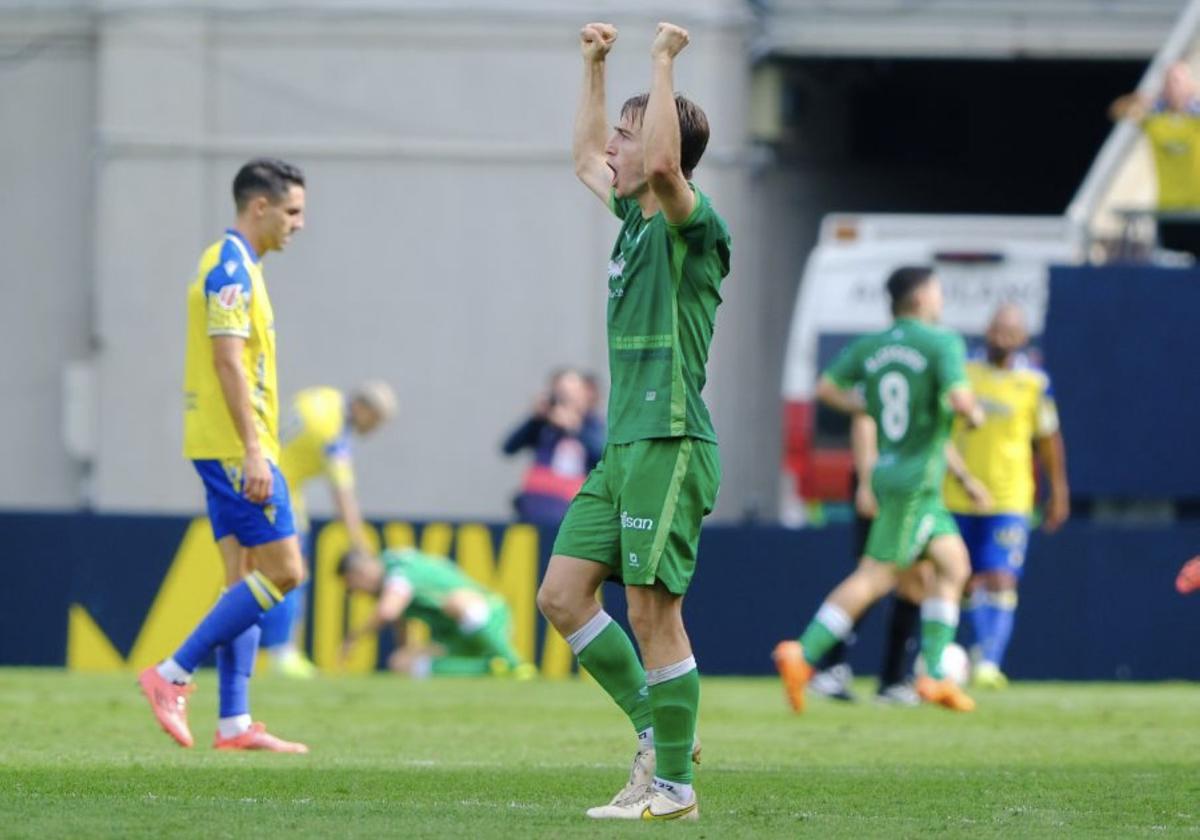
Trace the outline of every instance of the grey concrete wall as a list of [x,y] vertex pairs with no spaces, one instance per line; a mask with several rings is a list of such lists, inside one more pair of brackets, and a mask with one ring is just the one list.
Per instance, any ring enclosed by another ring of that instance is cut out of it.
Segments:
[[[569,362],[604,372],[605,267],[617,223],[573,178],[568,153],[580,73],[575,31],[590,17],[609,17],[623,30],[610,64],[610,107],[649,84],[648,48],[656,20],[635,4],[572,2],[523,4],[307,3],[285,16],[272,10],[280,4],[100,3],[90,22],[95,51],[81,51],[75,76],[59,58],[40,71],[73,79],[79,102],[69,115],[28,103],[31,136],[40,137],[58,120],[69,121],[77,141],[39,145],[40,160],[67,160],[83,174],[81,195],[61,199],[78,214],[66,254],[59,241],[22,259],[58,282],[79,284],[58,305],[78,308],[76,347],[56,349],[38,369],[39,388],[54,386],[63,358],[86,352],[88,295],[94,295],[97,445],[92,498],[100,510],[189,510],[201,506],[200,485],[180,454],[184,289],[200,252],[232,219],[228,182],[247,156],[276,153],[302,165],[309,176],[309,225],[286,253],[268,256],[266,274],[277,316],[282,391],[313,384],[349,385],[365,376],[382,376],[396,383],[402,406],[399,421],[359,447],[361,494],[368,513],[463,517],[503,517],[524,463],[501,459],[497,443],[526,410],[549,368]],[[725,482],[718,515],[732,516],[774,494],[778,449],[778,376],[757,324],[763,313],[791,303],[763,297],[745,147],[748,17],[738,0],[663,3],[654,13],[689,26],[694,42],[679,63],[677,85],[707,108],[715,132],[697,178],[730,222],[735,239],[734,268],[720,313],[708,395],[724,445]],[[26,425],[42,424],[40,443],[60,473],[31,504],[73,505],[78,493],[54,426],[59,407],[43,393],[33,399]],[[8,504],[38,469],[33,453],[20,470],[0,474],[0,504]],[[8,82],[5,86],[2,159],[11,159]],[[32,342],[51,319],[20,319]],[[5,411],[0,439],[16,424]],[[16,365],[3,363],[0,376],[17,376]],[[16,18],[0,11],[0,29]]]
[[90,328],[93,165],[91,146],[95,110],[94,93],[95,49],[90,24],[78,14],[27,11],[19,15],[0,14],[0,243],[4,266],[0,270],[0,333],[3,342],[0,381],[0,507],[72,507],[80,501],[80,470],[63,445],[63,375],[67,363],[88,355]]

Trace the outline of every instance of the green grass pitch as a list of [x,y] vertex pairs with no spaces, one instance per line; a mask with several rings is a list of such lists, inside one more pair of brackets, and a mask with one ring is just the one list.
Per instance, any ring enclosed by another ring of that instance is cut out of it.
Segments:
[[787,713],[774,679],[710,679],[704,681],[701,723],[705,759],[697,775],[702,820],[697,824],[593,824],[582,815],[585,808],[604,801],[622,785],[634,743],[625,721],[595,685],[582,681],[521,683],[464,679],[416,682],[386,676],[326,678],[302,684],[268,676],[255,679],[255,714],[281,735],[308,741],[310,756],[216,753],[210,747],[215,718],[215,674],[202,672],[190,715],[198,747],[179,749],[156,727],[130,676],[0,669],[0,837],[461,837],[620,837],[671,832],[693,837],[918,837],[1160,836],[1200,832],[1200,687],[1188,685],[1032,684],[980,696],[980,711],[962,716],[927,707],[908,710],[814,702],[802,718]]

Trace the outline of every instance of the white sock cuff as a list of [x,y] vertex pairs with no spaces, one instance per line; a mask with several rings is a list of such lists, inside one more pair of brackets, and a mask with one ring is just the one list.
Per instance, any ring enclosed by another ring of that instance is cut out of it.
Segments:
[[160,676],[171,682],[178,683],[185,683],[191,680],[192,674],[184,669],[172,658],[168,658],[159,664],[156,669]]
[[926,621],[935,621],[953,627],[958,627],[960,610],[958,604],[951,601],[934,598],[930,598],[923,601],[921,605],[921,620]]
[[690,656],[685,659],[673,664],[653,669],[646,670],[646,686],[654,686],[678,678],[696,669],[695,656]]
[[581,627],[565,638],[576,657],[614,620],[607,612],[602,609]]
[[237,736],[250,729],[252,725],[252,717],[247,713],[218,719],[218,731],[222,738],[232,738]]
[[817,612],[815,619],[839,639],[847,638],[853,627],[853,621],[847,613],[840,607],[828,601],[823,603]]
[[490,616],[490,611],[486,602],[481,600],[472,602],[466,606],[458,623],[459,630],[464,634],[469,635],[477,632],[485,626]]

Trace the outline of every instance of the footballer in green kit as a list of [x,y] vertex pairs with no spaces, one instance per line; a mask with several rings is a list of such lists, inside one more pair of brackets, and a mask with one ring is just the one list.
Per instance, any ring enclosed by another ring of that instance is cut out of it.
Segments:
[[425,623],[438,650],[435,656],[425,649],[400,648],[392,655],[405,665],[396,669],[416,675],[472,675],[495,674],[529,678],[536,673],[532,665],[522,662],[512,645],[512,614],[502,597],[480,585],[448,559],[410,549],[386,549],[378,559],[353,551],[340,562],[339,569],[348,589],[378,596],[375,611],[364,625],[348,633],[343,645],[343,659],[350,654],[357,640],[403,618],[415,618]]
[[960,413],[973,428],[983,423],[983,414],[971,392],[965,372],[965,345],[960,335],[936,326],[942,307],[941,285],[931,268],[906,267],[895,270],[886,282],[895,322],[881,333],[865,336],[850,344],[823,375],[817,389],[818,398],[835,409],[851,414],[866,413],[875,422],[878,457],[869,479],[878,507],[859,567],[829,595],[799,640],[780,642],[773,653],[789,702],[798,713],[804,709],[804,692],[814,664],[851,631],[855,621],[869,606],[895,588],[899,574],[923,558],[932,561],[932,577],[921,606],[922,654],[927,673],[916,684],[921,699],[960,711],[972,711],[975,703],[941,673],[941,657],[946,645],[953,641],[959,618],[959,602],[971,569],[966,548],[941,496],[952,417]]
[[[682,617],[682,600],[694,573],[702,519],[714,506],[721,479],[715,431],[701,396],[722,282],[730,268],[730,235],[710,201],[690,180],[708,142],[708,121],[700,107],[673,91],[673,66],[689,39],[687,31],[667,23],[659,24],[651,50],[652,89],[626,101],[610,135],[605,110],[605,60],[618,35],[614,26],[597,22],[582,28],[583,92],[575,124],[573,153],[577,176],[622,223],[608,265],[607,324],[611,383],[608,413],[608,446],[565,515],[538,596],[538,607],[569,643],[580,662],[629,717],[639,743],[627,785],[607,804],[587,811],[596,819],[698,819],[698,803],[691,783],[700,680]],[[643,658],[639,658],[629,637],[596,602],[597,588],[611,576],[625,583],[629,618]]]

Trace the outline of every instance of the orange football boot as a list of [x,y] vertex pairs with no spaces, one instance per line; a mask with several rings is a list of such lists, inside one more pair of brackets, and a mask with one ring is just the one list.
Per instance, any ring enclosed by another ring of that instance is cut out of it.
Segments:
[[194,688],[194,684],[179,685],[166,679],[159,674],[155,666],[151,666],[140,672],[138,680],[139,686],[147,699],[162,729],[183,747],[191,747],[194,742],[187,721],[187,701]]
[[229,738],[222,738],[218,732],[214,737],[213,748],[220,750],[257,750],[286,753],[305,754],[309,752],[309,748],[304,744],[296,742],[289,742],[268,733],[264,724],[260,722],[254,722],[248,730],[236,736]]
[[785,640],[777,644],[773,651],[772,656],[783,683],[786,697],[793,710],[798,714],[805,710],[805,689],[813,673],[813,668],[805,660],[801,644],[794,640]]
[[919,696],[927,702],[937,704],[954,711],[969,712],[975,710],[975,701],[957,685],[948,679],[937,680],[928,676],[922,676],[917,679],[915,687]]
[[1175,585],[1178,592],[1184,595],[1190,594],[1200,588],[1200,556],[1196,556],[1183,565],[1178,574]]

